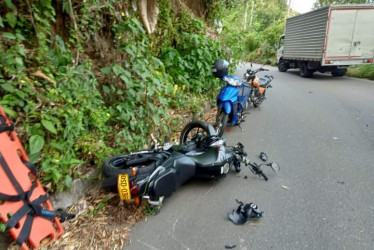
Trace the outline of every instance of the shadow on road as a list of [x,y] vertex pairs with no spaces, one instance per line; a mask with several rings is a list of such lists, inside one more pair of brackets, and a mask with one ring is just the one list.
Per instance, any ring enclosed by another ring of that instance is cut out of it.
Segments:
[[[303,79],[308,79],[313,80],[313,79],[317,80],[321,80],[336,81],[347,81],[351,79],[348,77],[342,76],[344,77],[334,77],[329,73],[321,73],[317,72],[319,73],[314,73],[312,78],[305,78]],[[289,70],[286,72],[282,74],[287,74],[294,75],[300,77],[299,74],[299,70]]]

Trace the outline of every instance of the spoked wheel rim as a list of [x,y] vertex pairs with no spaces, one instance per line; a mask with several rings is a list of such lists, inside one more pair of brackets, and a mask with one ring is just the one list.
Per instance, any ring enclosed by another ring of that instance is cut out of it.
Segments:
[[202,140],[211,135],[209,131],[209,130],[199,123],[195,123],[190,126],[187,126],[182,132],[180,141],[183,143],[198,142]]
[[207,131],[202,128],[198,127],[195,127],[188,131],[185,138],[186,138],[186,142],[193,141],[195,142],[200,141],[208,136],[210,134]]
[[227,114],[221,110],[219,113],[217,113],[215,125],[216,132],[218,136],[222,136],[225,130],[227,125],[228,115],[229,114]]

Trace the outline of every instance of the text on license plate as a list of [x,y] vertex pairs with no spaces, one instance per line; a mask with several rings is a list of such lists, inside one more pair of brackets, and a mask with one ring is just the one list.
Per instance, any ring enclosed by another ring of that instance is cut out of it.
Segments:
[[118,189],[119,195],[121,200],[131,200],[131,194],[130,189],[129,178],[128,174],[119,174],[118,177]]

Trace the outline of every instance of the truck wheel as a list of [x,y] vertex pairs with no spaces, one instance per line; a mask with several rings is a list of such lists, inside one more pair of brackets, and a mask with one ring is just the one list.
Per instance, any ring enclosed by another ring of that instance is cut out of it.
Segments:
[[313,71],[308,69],[307,64],[307,62],[301,62],[300,65],[300,76],[304,78],[309,78],[313,76]]
[[283,58],[282,60],[281,58],[278,63],[278,70],[281,72],[285,72],[289,69],[288,68],[284,62]]
[[331,73],[333,77],[340,77],[345,75],[347,71],[347,69],[335,69],[337,70],[333,70]]

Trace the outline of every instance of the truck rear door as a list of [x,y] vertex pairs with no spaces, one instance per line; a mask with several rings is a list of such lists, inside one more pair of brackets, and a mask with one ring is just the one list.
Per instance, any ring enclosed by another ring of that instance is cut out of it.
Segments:
[[[331,9],[327,32],[327,37],[325,46],[324,61],[326,65],[326,60],[333,62],[332,64],[338,64],[342,65],[347,64],[356,64],[363,63],[363,59],[374,58],[374,32],[373,28],[374,22],[374,8],[370,9],[351,9],[347,8],[345,9]],[[338,62],[342,60],[342,64]]]
[[350,57],[353,58],[374,58],[374,8],[372,9],[363,9],[357,10],[356,21],[353,33],[353,37],[351,46]]

